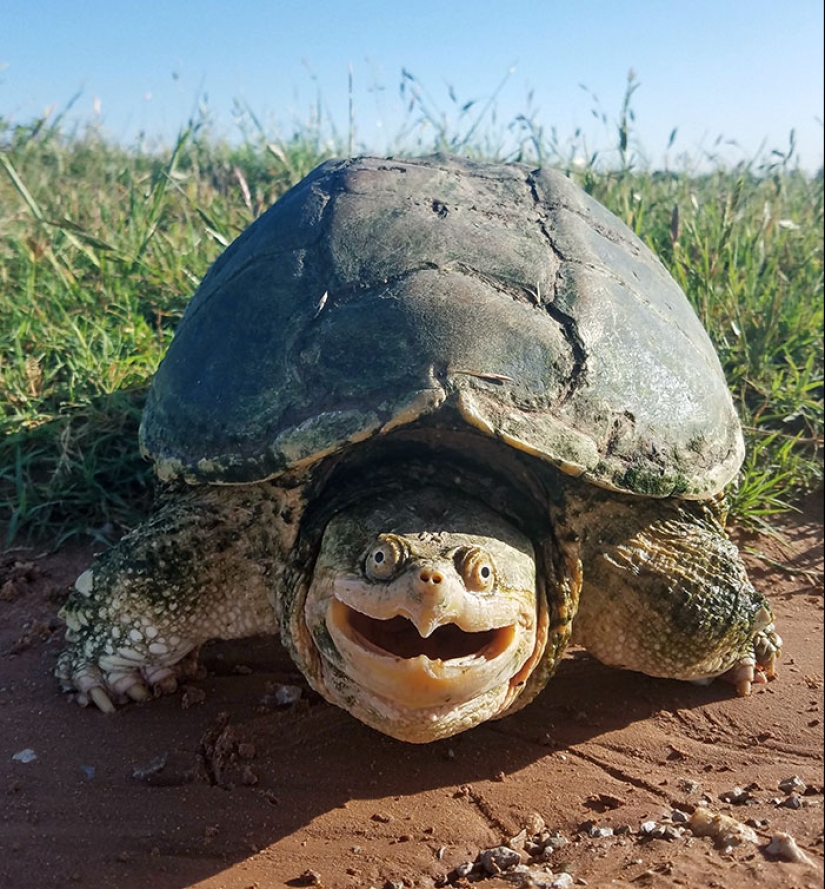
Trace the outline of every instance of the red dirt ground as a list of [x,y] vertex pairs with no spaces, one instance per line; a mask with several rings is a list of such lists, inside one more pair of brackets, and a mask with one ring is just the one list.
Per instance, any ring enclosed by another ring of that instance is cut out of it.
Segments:
[[[544,693],[523,712],[446,741],[415,747],[380,736],[311,693],[279,644],[271,639],[211,646],[203,655],[208,674],[178,695],[126,708],[110,717],[74,706],[59,694],[51,672],[63,641],[56,614],[69,584],[91,559],[92,547],[65,549],[54,555],[16,548],[0,556],[0,885],[5,889],[56,887],[198,889],[294,886],[350,887],[519,886],[718,887],[820,887],[823,882],[823,531],[821,494],[809,500],[803,515],[786,523],[780,537],[740,538],[755,584],[769,594],[785,644],[779,679],[742,700],[720,685],[701,687],[610,670],[579,651],[572,651]],[[564,839],[540,864],[522,851],[522,870],[489,877],[479,866],[463,878],[454,869],[526,828],[529,836],[557,830]],[[728,849],[681,831],[674,809],[689,815],[700,805],[755,825],[757,840]],[[765,850],[777,831],[793,836],[810,862],[783,861]],[[644,836],[640,826],[649,821],[670,828],[671,839]],[[298,703],[278,704],[283,685],[301,688]],[[779,783],[796,775],[802,782],[795,793],[782,791]],[[720,799],[741,787],[740,803]]]

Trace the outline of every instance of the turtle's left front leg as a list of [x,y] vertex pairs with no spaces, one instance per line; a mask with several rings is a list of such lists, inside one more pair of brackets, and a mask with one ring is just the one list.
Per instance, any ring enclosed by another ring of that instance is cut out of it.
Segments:
[[597,501],[571,522],[580,539],[584,576],[579,610],[574,621],[573,641],[583,645],[602,662],[661,677],[701,681],[720,677],[735,685],[740,696],[749,694],[753,683],[773,678],[781,644],[767,600],[750,584],[737,547],[730,541],[712,504],[687,501],[647,501],[593,494]]
[[264,483],[240,488],[195,488],[179,490],[159,500],[151,517],[104,554],[79,576],[60,615],[67,623],[67,647],[59,659],[56,673],[64,690],[73,691],[80,704],[91,701],[107,712],[126,699],[143,700],[176,689],[177,678],[194,659],[186,657],[209,639],[241,637],[277,631],[276,600],[283,563],[281,547],[285,533],[280,514],[279,492]]

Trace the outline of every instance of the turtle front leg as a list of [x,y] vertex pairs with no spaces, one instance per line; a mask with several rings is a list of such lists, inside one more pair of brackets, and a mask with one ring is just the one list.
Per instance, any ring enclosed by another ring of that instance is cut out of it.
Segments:
[[729,539],[711,505],[687,501],[632,501],[620,498],[611,503],[601,502],[580,528],[584,580],[579,610],[574,622],[573,641],[583,645],[602,662],[654,676],[699,681],[721,678],[735,685],[740,696],[750,694],[752,684],[773,678],[781,644],[767,600],[750,584],[737,548]]
[[184,490],[159,502],[151,518],[102,555],[78,578],[60,614],[67,624],[67,647],[58,660],[56,673],[64,690],[72,692],[81,704],[92,702],[107,713],[126,700],[144,700],[176,689],[178,676],[186,674],[196,662],[197,647],[212,638],[234,638],[277,631],[275,592],[282,572],[280,549],[284,526],[273,487],[263,484],[241,488],[200,488]]

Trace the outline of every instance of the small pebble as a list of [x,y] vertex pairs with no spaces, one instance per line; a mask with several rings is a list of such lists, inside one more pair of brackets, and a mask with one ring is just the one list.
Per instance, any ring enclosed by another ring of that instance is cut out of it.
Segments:
[[280,684],[274,688],[273,693],[274,702],[279,706],[289,706],[299,701],[302,696],[302,688],[294,685]]
[[473,871],[475,866],[473,862],[465,862],[458,865],[454,868],[454,872],[457,878],[461,878],[469,876]]
[[559,849],[569,844],[569,840],[565,837],[560,835],[552,835],[541,840],[539,853],[540,857],[546,860],[555,852]]
[[528,815],[525,823],[525,827],[528,832],[533,835],[539,834],[545,829],[546,825],[544,818],[537,812],[533,812]]
[[641,824],[638,835],[654,839],[664,839],[669,841],[679,838],[684,835],[685,827],[679,827],[668,824],[664,825],[651,820]]
[[744,805],[756,798],[747,790],[737,786],[720,794],[719,798],[723,801],[733,805]]
[[150,786],[180,786],[195,781],[197,776],[197,767],[194,759],[185,754],[164,752],[151,760],[144,766],[135,768],[132,773],[133,778]]
[[505,871],[519,864],[521,860],[519,853],[505,846],[499,846],[485,850],[479,854],[477,861],[486,872],[491,875],[496,875]]
[[812,861],[798,846],[794,838],[789,834],[782,832],[777,832],[772,838],[770,842],[765,848],[765,852],[770,855],[790,861],[799,862],[812,865]]
[[781,791],[787,794],[795,793],[804,794],[807,789],[807,785],[803,782],[799,776],[795,775],[780,781],[778,786]]
[[150,760],[146,766],[135,768],[132,774],[133,778],[140,780],[146,780],[160,773],[166,766],[168,759],[168,753],[165,752]]
[[549,836],[544,844],[547,847],[560,848],[570,843],[568,838],[557,832]]
[[186,684],[183,689],[180,698],[180,706],[182,710],[185,710],[203,703],[206,699],[206,692],[204,689]]
[[12,759],[25,764],[29,763],[37,759],[37,756],[34,750],[30,748],[26,748],[12,755]]
[[625,805],[625,800],[620,797],[611,794],[599,793],[591,798],[594,803],[600,806],[604,809],[616,809]]
[[524,849],[527,841],[527,829],[522,829],[519,833],[509,839],[507,844],[511,849],[518,850]]

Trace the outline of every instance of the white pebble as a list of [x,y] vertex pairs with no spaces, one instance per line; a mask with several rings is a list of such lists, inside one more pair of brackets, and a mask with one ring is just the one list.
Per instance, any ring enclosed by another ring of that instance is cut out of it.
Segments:
[[24,763],[28,763],[37,759],[37,756],[33,749],[27,748],[13,754],[12,759]]
[[795,840],[791,835],[783,832],[777,832],[772,838],[770,842],[765,848],[765,852],[770,855],[781,858],[788,861],[800,862],[808,865],[812,865],[811,859],[800,849]]

